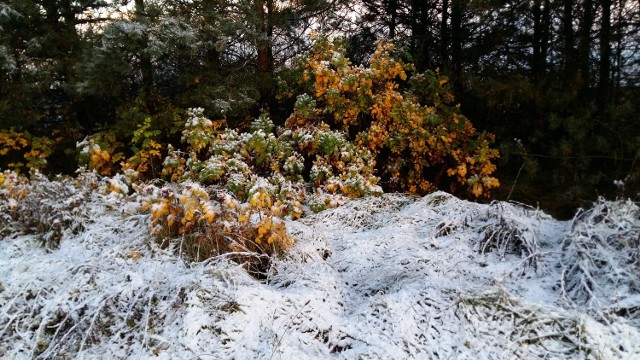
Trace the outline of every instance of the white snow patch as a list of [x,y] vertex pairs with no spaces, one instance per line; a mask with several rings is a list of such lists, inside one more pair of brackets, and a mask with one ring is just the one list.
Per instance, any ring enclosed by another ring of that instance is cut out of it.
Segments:
[[[586,233],[587,221],[560,222],[535,209],[500,202],[484,205],[463,201],[440,191],[420,199],[393,194],[347,202],[344,206],[300,220],[286,222],[289,234],[299,241],[285,258],[274,260],[270,278],[263,282],[252,278],[238,265],[226,261],[224,256],[201,263],[188,263],[155,245],[149,234],[146,215],[127,215],[108,209],[95,199],[82,233],[64,233],[58,249],[46,251],[33,236],[13,236],[0,240],[0,357],[18,359],[74,357],[81,358],[186,359],[407,359],[448,358],[471,359],[534,358],[639,358],[640,338],[637,323],[623,314],[609,313],[605,321],[577,298],[570,305],[562,300],[572,291],[562,287],[568,262],[562,255],[576,232]],[[639,295],[628,280],[626,296],[607,299],[609,286],[598,286],[598,298],[604,307],[637,308]],[[606,226],[627,235],[639,222],[636,212],[626,212],[620,227]],[[630,205],[607,208],[613,212],[626,210]],[[611,246],[611,258],[617,259]]]

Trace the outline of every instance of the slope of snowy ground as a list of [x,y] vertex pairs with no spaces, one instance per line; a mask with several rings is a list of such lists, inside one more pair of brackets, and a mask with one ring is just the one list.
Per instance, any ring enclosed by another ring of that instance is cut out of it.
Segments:
[[605,359],[640,358],[640,245],[640,209],[631,202],[600,202],[570,222],[559,222],[537,210],[508,203],[474,204],[440,192],[419,199],[392,194],[349,202],[345,206],[286,224],[289,232],[299,242],[286,258],[275,260],[267,279],[260,282],[223,257],[202,263],[189,263],[156,247],[149,237],[146,216],[125,216],[95,199],[83,230],[63,234],[59,249],[45,250],[33,236],[6,236],[0,243],[0,357],[13,359],[50,358],[220,359],[424,359],[590,358]]

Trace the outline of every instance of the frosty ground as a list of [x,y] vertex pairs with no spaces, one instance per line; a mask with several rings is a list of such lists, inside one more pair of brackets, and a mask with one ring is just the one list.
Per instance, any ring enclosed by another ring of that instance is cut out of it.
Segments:
[[274,260],[265,279],[257,279],[224,256],[197,264],[182,260],[178,250],[161,250],[149,235],[147,216],[130,214],[102,199],[91,199],[89,220],[79,232],[64,231],[58,249],[46,250],[37,236],[7,235],[0,242],[0,357],[11,359],[54,358],[221,359],[448,359],[577,358],[609,359],[640,358],[640,209],[631,201],[600,201],[587,211],[580,211],[572,221],[558,221],[535,208],[504,202],[476,204],[439,192],[420,198],[392,194],[352,201],[341,207],[286,224],[289,234],[298,240],[286,257]]

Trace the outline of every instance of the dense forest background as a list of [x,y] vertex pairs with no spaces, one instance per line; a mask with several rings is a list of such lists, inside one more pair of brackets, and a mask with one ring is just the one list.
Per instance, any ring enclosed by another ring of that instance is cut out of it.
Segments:
[[564,218],[598,196],[637,196],[640,165],[636,163],[640,141],[640,0],[509,0],[297,0],[282,2],[271,0],[156,1],[38,0],[8,0],[0,4],[0,128],[29,133],[31,137],[57,135],[46,169],[52,173],[72,173],[76,168],[76,144],[89,134],[109,129],[125,144],[149,117],[155,129],[169,142],[176,136],[176,121],[188,108],[202,107],[210,118],[221,119],[230,127],[244,129],[264,111],[279,126],[292,112],[297,95],[303,93],[297,58],[312,46],[311,33],[343,38],[352,64],[365,64],[380,38],[393,40],[397,57],[414,64],[416,73],[431,70],[444,74],[461,110],[478,129],[494,133],[501,154],[497,175],[503,185],[494,197],[539,205]]

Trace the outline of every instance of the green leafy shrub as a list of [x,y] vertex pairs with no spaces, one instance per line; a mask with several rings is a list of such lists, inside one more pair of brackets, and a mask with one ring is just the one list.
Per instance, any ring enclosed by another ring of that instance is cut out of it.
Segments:
[[[173,181],[191,180],[207,185],[217,184],[227,190],[241,201],[248,201],[251,189],[258,179],[267,179],[274,189],[269,195],[273,204],[278,204],[280,213],[296,218],[302,215],[300,202],[308,197],[304,186],[310,182],[314,187],[314,192],[352,198],[381,193],[381,189],[377,184],[378,179],[373,175],[375,163],[369,151],[357,147],[347,140],[343,133],[329,129],[327,124],[310,122],[302,126],[288,122],[284,128],[276,129],[273,123],[265,114],[252,123],[249,132],[240,133],[232,129],[221,130],[209,125],[215,123],[205,118],[199,117],[187,122],[182,138],[188,147],[183,153],[172,148],[164,163],[163,175]],[[310,116],[297,108],[292,118]],[[201,131],[192,131],[192,124],[201,124],[196,126]]]

